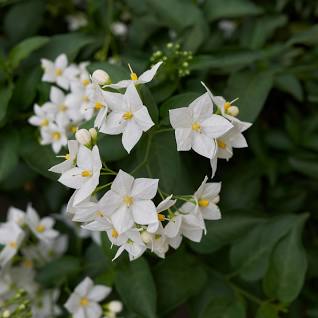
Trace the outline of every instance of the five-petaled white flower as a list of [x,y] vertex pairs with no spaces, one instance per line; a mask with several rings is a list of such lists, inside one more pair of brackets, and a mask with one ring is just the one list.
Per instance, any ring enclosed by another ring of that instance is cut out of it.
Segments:
[[100,318],[102,314],[102,309],[99,303],[110,294],[112,288],[102,285],[94,285],[93,281],[87,276],[75,289],[74,291],[68,299],[64,306],[71,313],[73,318]]
[[120,234],[133,227],[134,223],[145,225],[151,224],[156,222],[158,217],[157,216],[156,208],[154,204],[151,200],[156,194],[158,186],[158,179],[141,178],[135,179],[130,175],[124,171],[120,170],[113,182],[110,190],[105,195],[104,201],[105,209],[109,214],[113,225],[116,231]]
[[189,106],[170,110],[169,113],[171,125],[175,130],[175,134],[178,151],[187,151],[192,149],[201,155],[211,159],[215,155],[216,147],[215,139],[225,134],[230,129],[234,126],[231,123],[223,117],[218,115],[213,115],[213,104],[208,93],[205,93],[193,101]]
[[130,68],[131,73],[130,75],[131,79],[129,80],[124,80],[117,82],[119,83],[106,85],[103,87],[110,87],[115,89],[126,88],[130,86],[131,85],[143,84],[147,83],[151,81],[155,75],[162,62],[159,62],[154,65],[148,70],[143,73],[138,77],[138,75]]
[[67,171],[62,174],[58,181],[65,185],[69,187],[77,190],[73,200],[74,205],[76,205],[84,200],[90,196],[97,186],[99,182],[100,171],[102,167],[102,165],[99,153],[98,147],[94,146],[92,150],[91,150],[84,146],[80,145],[76,160],[77,166]]
[[[141,137],[142,133],[150,129],[154,124],[149,114],[147,109],[143,104],[137,91],[134,85],[130,85],[122,97],[118,96],[119,95],[114,96],[115,100],[110,103],[109,106],[112,110],[100,128],[100,132],[111,135],[115,135],[123,133],[122,139],[123,147],[127,150],[128,154]],[[112,97],[109,96],[110,100]]]

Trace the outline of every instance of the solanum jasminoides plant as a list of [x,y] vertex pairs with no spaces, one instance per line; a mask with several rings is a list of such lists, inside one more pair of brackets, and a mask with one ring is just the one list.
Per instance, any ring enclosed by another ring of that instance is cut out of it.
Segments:
[[315,1],[215,0],[14,0],[0,1],[0,317],[71,318],[211,318],[316,318],[317,314],[317,187],[318,88],[317,81],[317,5]]

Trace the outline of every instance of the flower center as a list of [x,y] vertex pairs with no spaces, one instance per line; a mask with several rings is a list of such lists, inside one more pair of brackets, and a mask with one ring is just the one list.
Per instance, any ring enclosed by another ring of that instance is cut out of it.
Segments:
[[33,267],[33,263],[32,260],[28,259],[26,259],[23,261],[23,265],[25,268],[29,268],[29,269]]
[[81,172],[81,176],[84,177],[88,177],[92,176],[92,172],[88,170],[84,170]]
[[207,207],[209,204],[209,200],[205,199],[201,199],[198,201],[198,205],[201,207]]
[[9,241],[9,245],[8,243],[9,247],[10,247],[14,249],[18,248],[17,247],[17,245],[16,241],[11,241],[10,243]]
[[94,110],[99,110],[103,108],[104,107],[102,103],[98,102],[96,102],[94,108],[96,109]]
[[165,220],[165,216],[162,214],[158,213],[157,216],[159,221],[161,222]]
[[192,125],[192,130],[197,132],[201,132],[201,126],[198,122],[194,122]]
[[96,217],[104,217],[104,213],[101,211],[97,211],[96,213]]
[[82,80],[82,84],[85,86],[86,86],[91,82],[87,79],[83,79],[85,80]]
[[89,102],[89,97],[85,95],[86,96],[83,96],[82,100],[84,100],[82,101],[86,103]]
[[218,147],[222,148],[223,149],[227,148],[226,147],[226,143],[225,142],[221,140],[217,140],[217,143]]
[[61,133],[57,131],[56,131],[52,133],[52,139],[56,141],[57,141],[61,139]]
[[111,234],[113,238],[117,238],[119,234],[118,233],[115,229],[112,229],[112,230]]
[[66,161],[67,160],[70,160],[70,154],[68,152],[65,156]]
[[225,102],[224,105],[224,109],[226,112],[228,108],[231,107],[231,103],[229,102]]
[[76,132],[78,129],[79,128],[75,126],[71,126],[70,125],[69,130],[71,133],[76,133]]
[[62,69],[60,68],[56,68],[55,71],[55,75],[57,76],[61,76],[62,74]]
[[87,297],[82,297],[80,300],[80,306],[84,307],[88,305],[89,303],[89,301]]
[[46,119],[42,119],[40,123],[41,128],[42,127],[44,127],[48,126],[49,122],[48,119],[44,118]]
[[44,225],[42,224],[40,224],[36,226],[36,231],[39,233],[43,233],[45,230],[46,229]]
[[135,81],[138,80],[138,77],[136,73],[133,72],[130,74],[131,80]]
[[123,201],[129,208],[130,204],[131,206],[133,202],[133,197],[126,195],[125,197],[124,195]]
[[67,109],[66,105],[62,104],[61,105],[60,104],[58,108],[60,112],[65,112]]
[[127,121],[132,119],[133,117],[133,113],[131,112],[125,112],[122,117],[123,117],[124,120],[128,120]]

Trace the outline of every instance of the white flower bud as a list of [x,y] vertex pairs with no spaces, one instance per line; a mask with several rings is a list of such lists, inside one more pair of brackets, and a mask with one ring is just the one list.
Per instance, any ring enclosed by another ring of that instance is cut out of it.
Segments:
[[236,106],[231,106],[227,109],[227,113],[232,116],[236,117],[239,113],[239,108]]
[[109,302],[108,304],[108,308],[111,312],[118,313],[122,311],[123,307],[122,303],[119,301],[114,300],[114,301]]
[[93,72],[92,77],[93,81],[100,85],[105,85],[110,83],[111,82],[109,74],[103,70],[99,69]]
[[121,36],[123,36],[127,34],[128,29],[126,25],[127,24],[125,24],[121,22],[116,22],[111,25],[111,29],[114,35]]
[[85,145],[90,145],[91,141],[91,136],[90,132],[86,129],[79,129],[75,134],[76,139],[80,144]]
[[143,241],[143,242],[147,244],[151,242],[153,237],[152,234],[146,231],[144,231],[141,233],[141,237]]
[[97,138],[97,132],[95,128],[90,128],[89,131],[90,134],[92,139],[93,139],[94,142]]

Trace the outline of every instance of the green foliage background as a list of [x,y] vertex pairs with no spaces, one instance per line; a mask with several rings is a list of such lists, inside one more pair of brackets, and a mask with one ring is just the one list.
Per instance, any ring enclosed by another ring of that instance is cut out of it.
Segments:
[[[131,263],[124,258],[114,264],[110,260],[113,252],[106,239],[102,248],[87,242],[81,246],[73,234],[68,255],[42,269],[37,279],[44,285],[75,286],[80,275],[91,275],[96,281],[114,285],[126,308],[125,317],[158,317],[233,318],[318,317],[318,240],[317,236],[318,178],[318,23],[318,2],[308,0],[226,0],[193,1],[189,0],[89,0],[77,6],[70,1],[54,0],[0,0],[0,207],[3,218],[8,205],[23,206],[30,200],[42,214],[58,213],[70,195],[47,169],[57,161],[50,148],[39,145],[36,129],[26,124],[35,103],[46,102],[50,86],[41,82],[40,57],[53,58],[65,52],[71,61],[92,60],[91,69],[104,68],[114,81],[129,77],[127,62],[131,63],[138,74],[146,68],[154,51],[164,49],[172,33],[183,50],[193,51],[189,76],[179,78],[173,68],[162,68],[156,81],[141,92],[144,100],[157,124],[168,125],[168,109],[185,105],[203,91],[201,79],[216,93],[229,99],[239,97],[240,119],[255,123],[247,133],[249,148],[235,151],[234,159],[220,164],[216,179],[222,180],[221,207],[223,218],[220,222],[208,222],[208,232],[200,244],[185,242],[178,251],[171,251],[165,261],[149,255]],[[122,149],[119,138],[106,136],[100,142],[102,156],[116,169],[121,168],[129,170],[147,158],[148,165],[141,165],[134,175],[159,177],[162,190],[179,194],[193,193],[206,173],[210,174],[209,162],[192,153],[177,153],[173,133],[146,135],[130,156]],[[79,10],[87,13],[88,25],[76,32],[68,32],[64,17]],[[124,18],[129,27],[127,38],[115,38],[110,31],[111,22]],[[225,19],[233,21],[237,27],[228,38],[219,27],[219,22]],[[109,56],[116,57],[120,64],[112,65],[107,62]],[[71,231],[61,224],[63,231]]]

